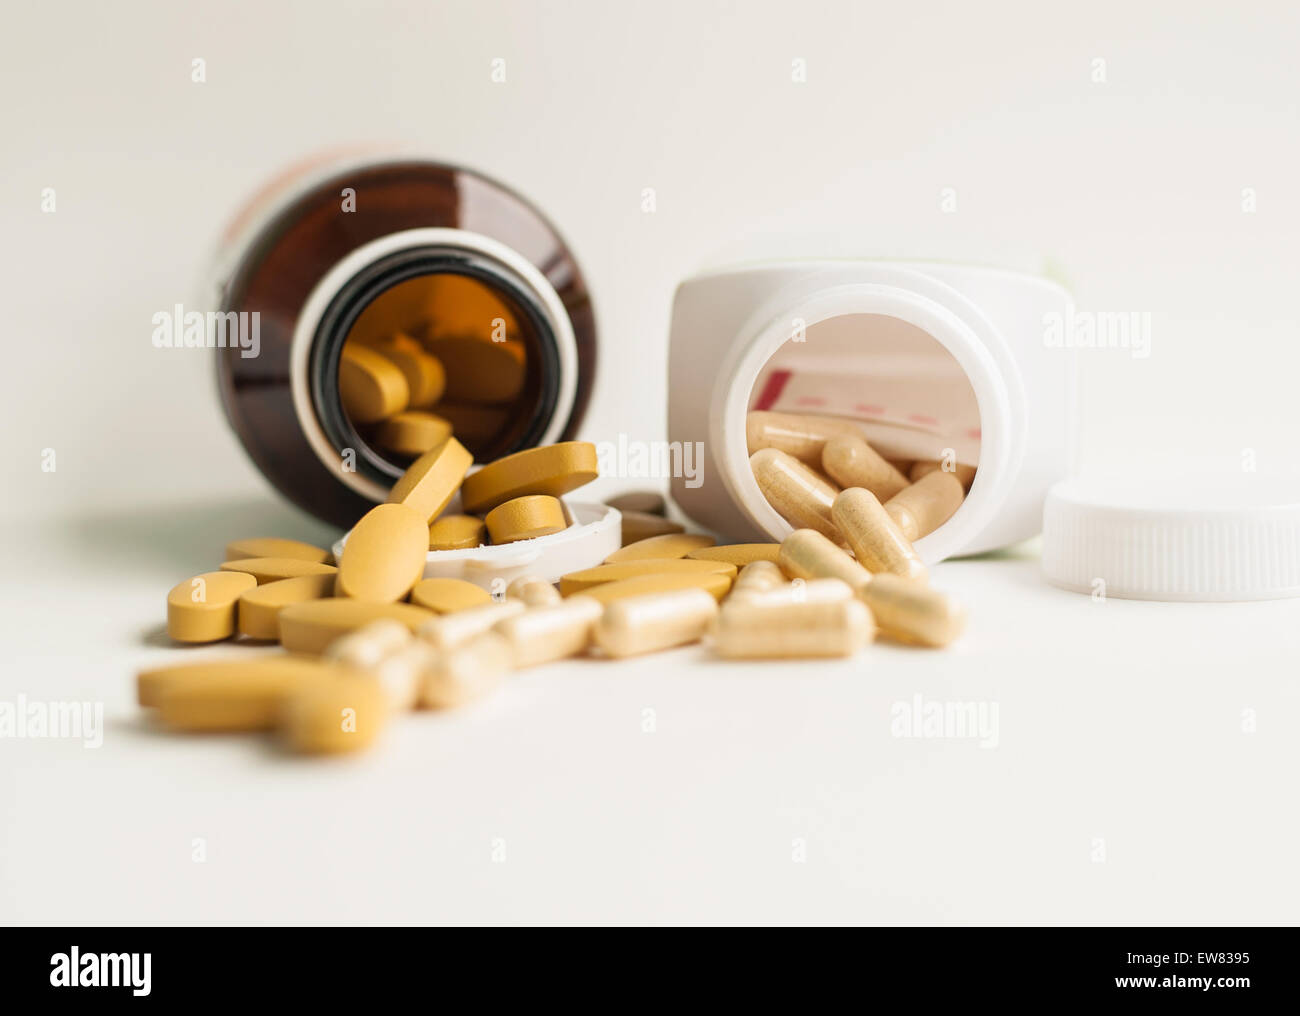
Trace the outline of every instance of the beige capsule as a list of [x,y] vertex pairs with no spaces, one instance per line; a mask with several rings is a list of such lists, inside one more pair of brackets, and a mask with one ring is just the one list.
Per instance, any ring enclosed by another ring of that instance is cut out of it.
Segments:
[[494,690],[513,667],[513,653],[507,638],[494,631],[484,631],[475,635],[467,641],[439,655],[436,665],[427,673],[421,693],[420,704],[427,708],[451,708],[484,696]]
[[872,491],[882,502],[906,488],[910,480],[860,437],[840,434],[827,441],[823,450],[821,464],[827,475],[843,488],[861,487]]
[[593,630],[594,641],[607,656],[617,658],[658,651],[697,641],[703,636],[718,613],[717,601],[707,592],[700,589],[685,588],[673,591],[618,599],[608,604]]
[[741,602],[771,605],[806,603],[830,603],[853,599],[855,591],[847,582],[837,578],[819,578],[807,579],[797,578],[792,581],[768,589],[756,590],[743,594],[738,598],[734,593],[725,603]]
[[428,675],[439,661],[439,652],[426,642],[415,640],[384,656],[378,663],[364,671],[364,675],[380,684],[391,707],[395,710],[409,710],[415,708],[421,697],[423,687]]
[[506,639],[511,648],[515,667],[522,668],[547,663],[584,652],[590,642],[592,626],[601,615],[602,605],[590,597],[575,595],[556,605],[530,609],[494,624],[492,630]]
[[[758,560],[745,565],[740,571],[730,591],[729,597],[741,597],[778,588],[786,584],[786,578],[780,566],[770,561]],[[815,532],[811,530],[802,530],[799,532]]]
[[851,547],[859,563],[871,573],[889,573],[916,580],[924,581],[928,572],[909,541],[873,493],[863,488],[851,488],[840,493],[834,502],[833,512],[836,523]]
[[692,552],[713,547],[716,542],[714,538],[706,535],[681,533],[655,536],[622,547],[607,557],[604,563],[613,563],[654,559],[660,560],[685,558],[690,556]]
[[884,508],[907,539],[913,541],[928,535],[952,517],[964,500],[964,488],[955,474],[941,471],[932,471],[884,503]]
[[658,515],[628,509],[621,511],[622,545],[627,546],[651,537],[667,534],[684,532],[684,525]]
[[828,417],[822,417],[766,411],[752,411],[746,415],[746,433],[749,454],[763,449],[773,448],[789,454],[810,466],[820,468],[825,444],[832,438],[838,436],[862,437],[862,430],[850,421]]
[[368,670],[374,668],[388,655],[412,643],[415,637],[407,625],[390,618],[382,618],[366,624],[330,643],[321,654],[322,661],[336,663],[359,670]]
[[956,463],[952,464],[952,468],[948,469],[943,462],[934,460],[923,460],[912,463],[908,475],[912,483],[916,483],[925,476],[936,471],[951,471],[962,484],[964,490],[969,491],[977,471],[975,466]]
[[833,519],[832,508],[838,490],[819,475],[788,453],[772,448],[767,448],[754,453],[749,460],[757,484],[772,508],[795,528],[812,528],[837,541],[842,538]]
[[507,599],[441,616],[427,622],[416,631],[417,637],[439,650],[450,650],[491,629],[495,623],[526,610],[526,603],[517,599]]
[[386,725],[392,708],[385,691],[379,682],[346,672],[345,675],[299,685],[287,698],[281,712],[281,726],[284,739],[293,751],[310,754],[339,754],[362,750],[373,744]]
[[870,607],[881,633],[893,640],[932,647],[946,646],[963,632],[966,620],[966,610],[949,596],[927,585],[889,574],[879,574],[858,591],[859,598]]
[[780,568],[793,578],[813,579],[818,578],[837,578],[847,583],[851,588],[858,589],[871,581],[872,576],[861,564],[816,530],[802,529],[794,532],[782,543],[779,558]]
[[871,613],[860,600],[850,598],[830,601],[778,602],[758,602],[746,600],[725,604],[718,616],[713,632],[713,647],[719,655],[729,658],[845,657],[857,653],[872,639],[874,632]]
[[523,575],[511,581],[507,586],[505,593],[507,598],[519,600],[529,607],[537,607],[552,606],[563,601],[555,585],[538,575]]

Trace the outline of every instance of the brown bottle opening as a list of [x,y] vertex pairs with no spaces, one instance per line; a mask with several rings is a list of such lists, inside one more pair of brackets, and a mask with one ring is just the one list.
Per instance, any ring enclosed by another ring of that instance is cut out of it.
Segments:
[[[587,406],[595,364],[595,327],[585,283],[568,248],[541,215],[505,188],[473,173],[429,162],[374,163],[302,188],[244,242],[223,293],[223,310],[260,313],[261,355],[245,359],[238,348],[219,349],[219,381],[226,414],[255,463],[280,491],[309,512],[343,527],[351,526],[403,471],[415,452],[386,445],[384,425],[349,412],[339,391],[340,363],[345,348],[398,344],[422,362],[433,357],[443,372],[443,390],[436,399],[404,410],[443,417],[480,463],[549,440],[572,438]],[[312,334],[306,364],[310,406],[293,396],[291,350],[300,315],[316,287],[342,259],[373,240],[424,227],[463,230],[468,238],[463,247],[454,236],[381,254],[357,268],[333,290]],[[555,294],[546,298],[525,275],[469,237],[488,237],[540,271]],[[576,382],[561,372],[573,370],[573,356],[563,357],[557,340],[555,296],[561,306],[576,355]],[[353,190],[355,211],[343,211],[343,189]]]

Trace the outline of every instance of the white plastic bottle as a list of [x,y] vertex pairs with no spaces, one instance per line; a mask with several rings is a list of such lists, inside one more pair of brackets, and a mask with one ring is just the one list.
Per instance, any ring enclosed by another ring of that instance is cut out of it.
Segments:
[[944,459],[979,467],[967,498],[951,519],[915,545],[926,562],[999,548],[1033,536],[1041,530],[1047,489],[1070,472],[1076,405],[1072,352],[1049,340],[1054,325],[1069,318],[1070,297],[1062,288],[1044,279],[1009,271],[936,263],[810,260],[762,263],[709,272],[682,282],[675,297],[669,348],[669,441],[702,443],[703,480],[690,487],[683,476],[672,479],[673,498],[693,520],[734,540],[781,540],[792,528],[764,499],[750,471],[745,422],[749,410],[762,409],[853,419],[880,453],[892,459]]

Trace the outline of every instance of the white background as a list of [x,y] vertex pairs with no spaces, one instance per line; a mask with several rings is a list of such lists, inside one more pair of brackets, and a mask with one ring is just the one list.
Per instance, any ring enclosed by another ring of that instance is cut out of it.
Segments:
[[[853,921],[858,922],[1293,922],[1297,915],[1295,778],[1300,607],[1294,602],[1213,606],[1094,602],[1043,586],[1032,545],[999,559],[946,563],[935,579],[972,605],[972,631],[953,651],[929,654],[879,646],[849,664],[721,666],[697,648],[622,666],[570,662],[522,674],[494,701],[450,715],[406,717],[370,756],[326,765],[285,758],[260,738],[180,739],[151,732],[132,702],[136,667],[187,655],[160,636],[167,588],[216,564],[227,538],[266,533],[326,541],[332,533],[281,502],[246,460],[220,414],[206,353],[150,347],[151,315],[188,299],[222,224],[241,201],[284,166],[321,149],[361,142],[403,142],[500,177],[544,208],[575,248],[594,292],[603,352],[586,436],[663,436],[666,326],[673,286],[700,267],[767,252],[938,258],[1050,271],[1070,285],[1082,310],[1152,312],[1152,356],[1087,355],[1085,460],[1149,463],[1192,453],[1229,483],[1249,448],[1265,470],[1294,458],[1300,143],[1297,14],[1285,4],[735,3],[156,3],[16,5],[0,38],[0,227],[5,329],[6,530],[1,697],[102,700],[108,716],[104,747],[0,739],[0,921],[23,922]],[[999,704],[999,746],[891,737],[890,708],[915,696]],[[40,471],[44,448],[56,449],[57,473]],[[40,212],[45,187],[57,190],[56,213]],[[656,189],[656,214],[641,212],[644,187]],[[193,58],[206,60],[207,82],[190,81]],[[807,61],[807,83],[790,81],[795,58]],[[942,189],[956,190],[957,211],[941,212]]]

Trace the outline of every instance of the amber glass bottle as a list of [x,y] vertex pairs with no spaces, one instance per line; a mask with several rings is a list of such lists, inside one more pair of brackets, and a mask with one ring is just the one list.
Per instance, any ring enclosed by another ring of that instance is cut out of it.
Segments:
[[[386,493],[411,456],[385,446],[375,421],[354,419],[340,394],[340,361],[345,346],[397,342],[440,360],[446,378],[437,399],[418,409],[446,419],[479,461],[574,436],[587,404],[595,368],[595,324],[587,287],[570,249],[543,215],[509,189],[470,170],[416,158],[366,157],[303,167],[281,178],[247,207],[224,237],[203,310],[257,316],[256,356],[236,345],[216,349],[220,394],[229,421],[256,465],[288,499],[321,518],[346,528]],[[477,357],[487,349],[469,340],[492,344],[491,357]]]

